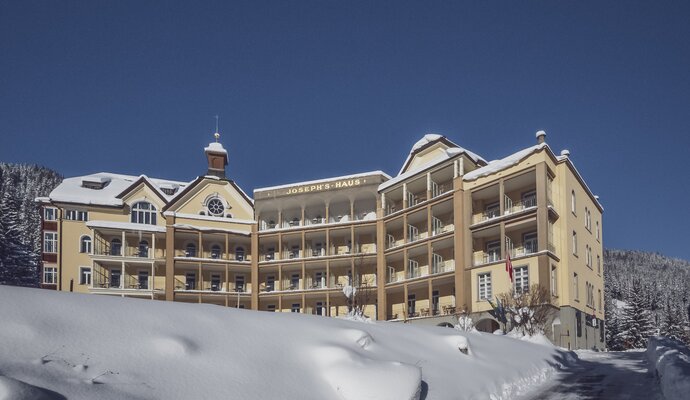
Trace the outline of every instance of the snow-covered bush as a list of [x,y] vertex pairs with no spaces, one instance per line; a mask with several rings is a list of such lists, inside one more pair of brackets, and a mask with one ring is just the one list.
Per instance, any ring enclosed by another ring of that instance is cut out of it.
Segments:
[[476,331],[475,324],[465,307],[463,309],[458,315],[458,322],[455,326],[455,328],[461,331],[465,332]]
[[513,288],[509,293],[505,293],[499,296],[509,318],[512,330],[522,335],[533,336],[537,334],[543,333],[546,322],[549,314],[550,300],[550,295],[547,289],[537,284],[533,284],[528,291],[516,292]]

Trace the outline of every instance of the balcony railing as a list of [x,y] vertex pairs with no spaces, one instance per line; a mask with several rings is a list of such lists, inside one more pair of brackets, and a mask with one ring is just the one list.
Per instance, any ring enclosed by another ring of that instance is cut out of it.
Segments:
[[506,208],[503,215],[513,214],[527,209],[533,208],[537,206],[537,202],[536,197],[530,197],[524,199],[521,201],[515,203],[506,201]]
[[454,260],[443,260],[445,261],[437,262],[432,264],[432,273],[434,274],[438,274],[442,273],[455,271],[455,267]]
[[490,252],[488,253],[484,252],[474,254],[474,266],[487,264],[499,261],[501,258],[498,252]]
[[494,209],[490,210],[487,210],[480,213],[474,214],[472,220],[473,224],[481,223],[482,222],[497,218],[500,216],[500,210],[498,209]]
[[[126,257],[145,258],[149,259],[154,257],[154,251],[152,248],[140,246],[139,247],[129,246],[96,246],[93,251],[93,255],[101,256],[105,256],[122,257],[124,253],[125,258]],[[163,255],[160,257],[164,257],[164,253]]]

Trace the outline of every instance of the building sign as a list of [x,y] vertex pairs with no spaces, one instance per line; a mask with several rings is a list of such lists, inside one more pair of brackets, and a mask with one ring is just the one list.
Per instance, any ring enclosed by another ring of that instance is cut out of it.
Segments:
[[343,189],[352,187],[359,186],[366,183],[366,179],[358,178],[349,179],[333,182],[323,183],[308,185],[299,186],[288,188],[285,193],[287,195],[299,194],[337,189]]

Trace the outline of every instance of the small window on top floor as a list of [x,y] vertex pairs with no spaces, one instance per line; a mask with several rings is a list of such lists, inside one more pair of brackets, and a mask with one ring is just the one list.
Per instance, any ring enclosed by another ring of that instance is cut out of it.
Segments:
[[571,212],[574,214],[576,214],[576,197],[574,189],[571,193]]
[[48,207],[44,209],[44,221],[56,221],[57,219],[57,209],[52,207]]

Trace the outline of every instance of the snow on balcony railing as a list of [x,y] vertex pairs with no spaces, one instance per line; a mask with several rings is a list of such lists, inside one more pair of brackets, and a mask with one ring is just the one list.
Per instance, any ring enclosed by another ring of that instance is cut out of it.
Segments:
[[482,252],[478,253],[475,253],[474,258],[474,265],[477,266],[499,261],[501,258],[498,252],[491,252],[489,253]]
[[436,274],[455,271],[455,267],[454,260],[445,260],[439,263],[434,263],[432,266],[432,274]]

